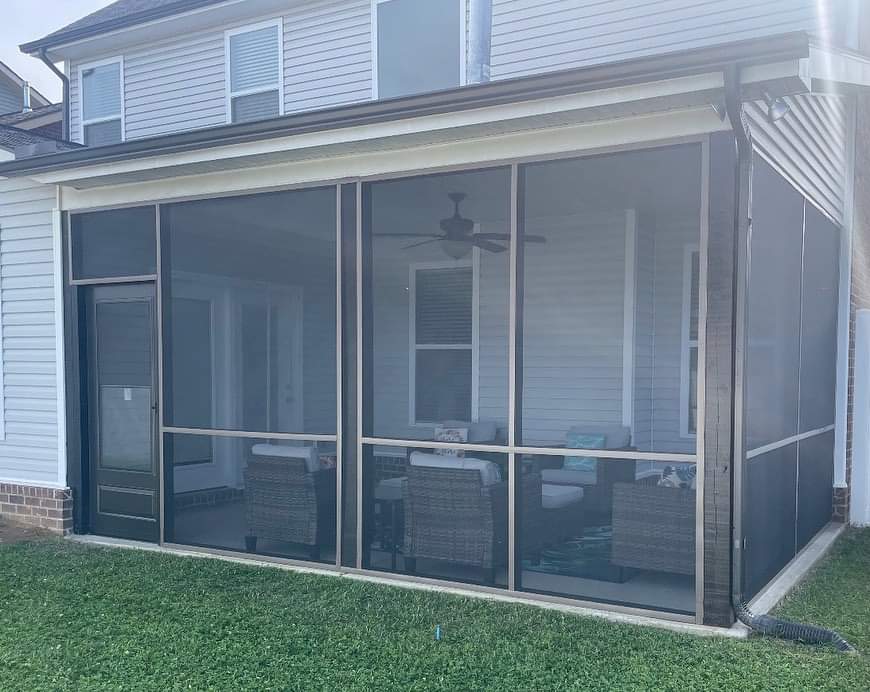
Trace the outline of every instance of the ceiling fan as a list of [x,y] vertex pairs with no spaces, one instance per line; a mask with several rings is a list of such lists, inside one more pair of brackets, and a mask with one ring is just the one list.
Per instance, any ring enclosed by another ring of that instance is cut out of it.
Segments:
[[[446,254],[455,259],[461,259],[469,254],[474,246],[493,253],[504,252],[508,248],[496,241],[509,243],[511,236],[507,233],[473,233],[476,222],[461,215],[459,206],[467,197],[466,193],[452,192],[447,195],[454,205],[454,212],[452,216],[441,220],[439,226],[443,232],[435,234],[405,233],[375,233],[376,236],[384,237],[426,239],[403,247],[403,249],[409,249],[433,243],[440,243]],[[546,243],[544,236],[524,235],[524,241],[531,243]]]

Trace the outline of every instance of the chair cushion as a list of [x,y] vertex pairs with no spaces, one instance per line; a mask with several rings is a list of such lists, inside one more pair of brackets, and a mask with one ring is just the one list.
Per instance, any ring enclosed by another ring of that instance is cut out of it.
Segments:
[[604,449],[620,449],[630,446],[631,432],[630,427],[617,425],[594,426],[590,425],[578,425],[569,429],[568,435],[603,435],[605,438]]
[[278,457],[298,459],[304,459],[307,472],[312,473],[321,469],[319,458],[314,447],[297,447],[265,443],[254,444],[251,450],[252,454],[256,456]]
[[500,467],[492,461],[465,457],[461,458],[454,456],[439,455],[420,452],[412,452],[410,459],[411,466],[420,466],[436,468],[446,468],[479,471],[482,485],[493,485],[501,480]]
[[403,499],[403,488],[408,479],[404,477],[397,477],[383,480],[377,483],[374,494],[375,500],[396,501]]
[[584,471],[559,468],[561,469],[545,469],[541,471],[542,482],[546,483],[567,486],[591,486],[596,484],[597,480],[597,471]]
[[542,507],[545,509],[557,509],[566,507],[582,501],[584,493],[582,488],[574,486],[555,485],[545,484],[542,487]]
[[467,443],[488,443],[495,442],[497,437],[497,426],[495,422],[491,421],[468,422],[454,421],[444,421],[441,427],[450,428],[463,428],[467,429]]

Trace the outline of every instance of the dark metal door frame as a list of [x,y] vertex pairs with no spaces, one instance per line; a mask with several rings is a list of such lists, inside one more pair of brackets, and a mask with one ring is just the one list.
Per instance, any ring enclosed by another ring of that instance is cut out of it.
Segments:
[[[157,428],[158,389],[157,354],[157,318],[156,287],[153,282],[98,285],[88,287],[81,315],[83,321],[87,344],[87,397],[88,401],[87,428],[88,468],[89,520],[90,529],[95,533],[125,538],[157,542],[160,536],[159,511],[159,462]],[[151,467],[149,471],[142,471],[100,468],[100,430],[100,395],[98,362],[100,357],[97,324],[97,313],[99,304],[138,303],[146,302],[149,309],[150,359],[150,411]],[[126,506],[112,506],[111,495],[116,502]]]

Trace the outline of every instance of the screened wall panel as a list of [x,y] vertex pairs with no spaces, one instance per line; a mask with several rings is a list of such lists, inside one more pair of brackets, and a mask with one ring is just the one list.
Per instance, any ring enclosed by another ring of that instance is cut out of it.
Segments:
[[[701,225],[700,147],[682,146],[521,166],[522,282],[522,413],[518,432],[524,445],[544,447],[630,448],[649,451],[693,454],[696,448],[692,406],[695,399],[698,339],[691,326],[699,320],[697,294],[699,272],[692,269],[699,253]],[[671,172],[666,181],[659,173],[664,168]]]
[[751,598],[796,555],[831,518],[832,502],[839,276],[840,229],[794,189],[764,161],[756,157],[753,178],[752,226],[749,244],[745,386],[744,391],[745,460],[743,474],[744,598]]
[[800,432],[815,430],[834,424],[835,418],[836,364],[839,278],[839,252],[840,236],[839,229],[811,204],[807,204],[803,271],[801,337],[800,408]]
[[799,383],[802,245],[804,198],[761,159],[756,158],[753,181],[753,199],[749,281],[747,299],[746,409],[746,446],[751,450],[797,434]]
[[73,280],[99,279],[156,274],[156,216],[153,206],[74,214],[70,218],[71,271]]
[[805,546],[817,532],[830,522],[832,516],[834,452],[834,431],[826,433],[799,442],[798,493],[798,509],[796,538],[798,551]]
[[364,185],[364,239],[371,257],[363,298],[368,344],[364,352],[364,377],[367,384],[364,405],[370,416],[363,434],[402,439],[434,439],[444,427],[464,430],[465,441],[505,444],[508,418],[508,374],[510,169],[498,169],[406,178]]
[[743,527],[745,542],[743,558],[743,597],[748,600],[769,582],[796,553],[795,533],[796,529],[797,455],[797,443],[779,448],[747,461],[744,470]]
[[287,433],[335,434],[336,428],[336,205],[334,187],[173,204],[163,207],[162,230],[165,363],[165,424],[173,427]]

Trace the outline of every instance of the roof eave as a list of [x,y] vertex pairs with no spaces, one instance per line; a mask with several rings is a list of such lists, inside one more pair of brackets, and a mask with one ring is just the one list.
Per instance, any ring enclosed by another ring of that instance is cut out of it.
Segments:
[[285,116],[258,122],[227,125],[31,158],[0,164],[0,176],[23,176],[65,169],[131,160],[320,131],[468,110],[657,81],[719,71],[735,63],[745,67],[804,60],[809,54],[809,40],[806,33],[798,32],[760,39],[756,39],[532,76],[511,79],[416,96],[369,102]]

